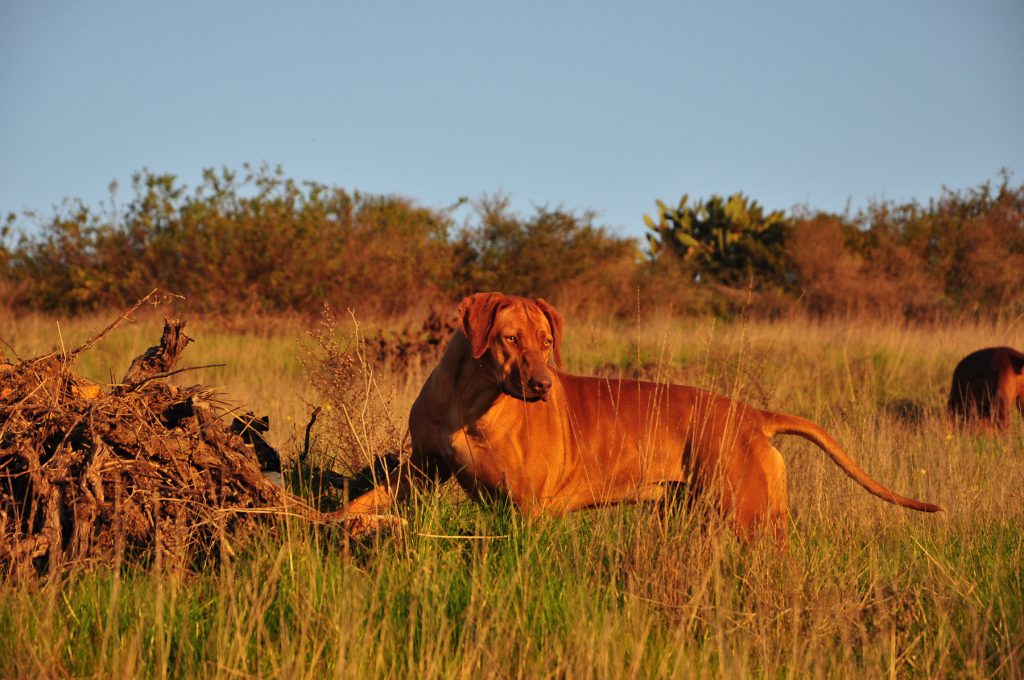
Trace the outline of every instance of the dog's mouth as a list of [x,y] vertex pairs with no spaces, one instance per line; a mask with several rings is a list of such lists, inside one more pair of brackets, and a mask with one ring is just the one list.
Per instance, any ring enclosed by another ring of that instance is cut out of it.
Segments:
[[501,389],[502,393],[515,399],[529,403],[534,403],[540,401],[547,401],[548,397],[548,392],[541,394],[537,394],[529,395],[525,394],[523,390],[518,390],[505,383],[501,383]]

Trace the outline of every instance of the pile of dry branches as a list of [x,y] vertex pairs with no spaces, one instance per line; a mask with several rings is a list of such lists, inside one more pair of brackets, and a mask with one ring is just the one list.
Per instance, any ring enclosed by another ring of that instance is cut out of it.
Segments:
[[348,519],[342,514],[321,514],[265,477],[254,448],[221,419],[211,399],[212,391],[201,386],[177,387],[163,381],[188,343],[183,321],[167,320],[161,342],[136,359],[122,381],[108,391],[73,373],[74,360],[111,328],[76,350],[8,364],[0,353],[0,571],[35,572],[83,562],[116,562],[123,559],[172,568],[192,567],[245,539],[261,520],[286,513],[316,522],[345,521],[348,532],[359,533],[371,527],[370,518]]

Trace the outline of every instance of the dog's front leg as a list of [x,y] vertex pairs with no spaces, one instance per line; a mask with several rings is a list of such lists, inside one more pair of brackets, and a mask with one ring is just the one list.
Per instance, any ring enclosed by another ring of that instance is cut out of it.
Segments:
[[403,462],[393,471],[379,479],[376,487],[350,501],[346,507],[349,514],[379,514],[386,511],[393,503],[405,503],[414,491],[437,485],[447,480],[451,475],[449,468],[441,461],[431,456],[416,455],[415,451],[411,459]]

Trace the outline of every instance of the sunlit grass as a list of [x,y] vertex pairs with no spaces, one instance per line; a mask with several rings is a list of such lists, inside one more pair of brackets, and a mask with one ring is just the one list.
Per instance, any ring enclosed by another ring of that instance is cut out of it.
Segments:
[[[102,569],[0,586],[0,672],[6,676],[405,677],[667,677],[824,676],[1019,677],[1024,671],[1024,426],[1018,418],[1007,435],[953,431],[942,415],[951,368],[967,352],[988,345],[1024,346],[1020,325],[907,327],[868,320],[744,322],[660,318],[638,323],[569,318],[564,353],[568,369],[583,373],[614,371],[711,387],[764,408],[801,414],[823,424],[872,475],[895,490],[945,506],[947,512],[930,516],[890,506],[863,492],[810,444],[792,436],[776,438],[788,466],[792,524],[787,555],[768,545],[740,546],[731,535],[683,508],[616,507],[527,523],[508,507],[468,504],[455,492],[428,493],[403,511],[409,531],[349,543],[339,531],[284,522],[214,571],[181,577],[127,569]],[[291,321],[254,328],[195,318],[186,329],[195,339],[181,365],[227,364],[176,376],[181,382],[220,385],[240,407],[271,415],[273,441],[293,458],[311,405],[322,403],[302,368],[314,322]],[[117,380],[137,353],[159,340],[161,321],[156,315],[119,328],[81,359],[81,372],[100,381]],[[0,333],[23,357],[48,352],[60,343],[54,318],[26,317],[3,322]],[[384,372],[376,376],[395,420],[404,421],[421,377]],[[60,321],[67,347],[88,339],[115,316]],[[916,405],[910,416],[895,405],[902,400]],[[315,455],[331,457],[320,439]]]

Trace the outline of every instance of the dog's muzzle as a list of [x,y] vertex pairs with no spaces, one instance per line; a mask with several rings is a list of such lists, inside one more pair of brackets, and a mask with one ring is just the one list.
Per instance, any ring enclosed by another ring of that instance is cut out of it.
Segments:
[[550,376],[544,375],[530,378],[527,382],[527,394],[538,400],[546,401],[550,393],[552,382]]
[[511,380],[502,382],[502,391],[507,395],[526,402],[547,401],[551,391],[552,383],[552,378],[548,375],[537,375],[523,381]]

